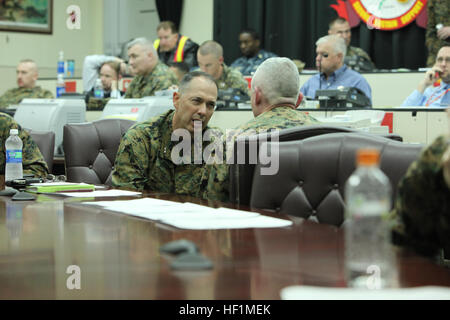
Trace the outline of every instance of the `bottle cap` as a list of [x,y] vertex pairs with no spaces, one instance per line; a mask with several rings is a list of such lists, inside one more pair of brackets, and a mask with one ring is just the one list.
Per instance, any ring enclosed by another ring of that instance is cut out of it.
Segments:
[[379,150],[375,149],[361,149],[357,151],[357,165],[365,165],[363,166],[377,165],[379,162],[379,157],[380,155]]
[[18,135],[18,129],[10,129],[10,135]]

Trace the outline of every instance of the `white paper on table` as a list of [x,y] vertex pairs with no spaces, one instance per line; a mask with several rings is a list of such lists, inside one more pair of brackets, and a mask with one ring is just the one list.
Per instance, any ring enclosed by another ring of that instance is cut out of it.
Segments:
[[450,300],[450,288],[445,287],[431,286],[408,288],[398,288],[374,290],[365,289],[345,288],[322,287],[308,286],[290,286],[281,290],[280,295],[283,300]]
[[110,197],[127,196],[131,196],[140,195],[143,193],[139,192],[135,192],[122,190],[112,189],[110,190],[101,190],[97,191],[81,192],[59,192],[55,194],[66,196],[69,197],[78,197],[83,198],[90,197],[88,198],[97,197]]

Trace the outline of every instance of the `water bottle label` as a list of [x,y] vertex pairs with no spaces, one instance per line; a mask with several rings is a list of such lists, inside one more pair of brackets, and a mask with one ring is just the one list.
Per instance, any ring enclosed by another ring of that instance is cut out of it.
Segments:
[[9,163],[22,163],[22,150],[6,150],[6,162]]
[[58,65],[57,72],[59,74],[64,74],[64,68],[65,70],[64,65],[65,65],[64,61],[58,61]]
[[56,97],[60,97],[62,93],[65,93],[65,87],[57,87],[56,90]]
[[103,98],[104,96],[103,90],[95,90],[94,93],[95,98]]

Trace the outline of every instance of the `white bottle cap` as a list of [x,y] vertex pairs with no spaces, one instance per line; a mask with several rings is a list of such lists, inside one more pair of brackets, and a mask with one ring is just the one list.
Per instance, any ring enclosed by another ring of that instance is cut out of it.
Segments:
[[18,135],[18,129],[10,129],[10,135]]
[[442,28],[443,28],[443,24],[441,23],[440,23],[436,25],[436,29],[439,30]]

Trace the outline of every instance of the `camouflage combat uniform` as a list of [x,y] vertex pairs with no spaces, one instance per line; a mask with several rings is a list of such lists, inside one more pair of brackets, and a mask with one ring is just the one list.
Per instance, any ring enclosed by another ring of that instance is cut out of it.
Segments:
[[110,98],[98,98],[90,97],[87,106],[87,111],[102,111],[108,102],[109,102]]
[[24,131],[13,118],[3,113],[0,113],[0,173],[4,175],[5,165],[5,156],[6,158],[5,142],[9,135],[10,129],[19,129],[19,136],[22,140],[23,144],[23,155],[22,153],[23,169],[24,173],[29,174],[33,174],[37,177],[46,177],[48,173],[48,167],[41,153],[36,144],[25,130]]
[[253,75],[260,64],[261,64],[266,60],[272,57],[277,57],[277,55],[273,53],[263,50],[259,50],[257,54],[253,57],[249,57],[243,56],[235,60],[231,65],[231,67],[236,69],[244,75]]
[[174,73],[166,65],[159,61],[152,72],[145,76],[135,76],[127,89],[126,93],[125,98],[142,98],[148,96],[153,96],[157,91],[169,89],[168,88],[173,85],[178,85],[178,81]]
[[[319,122],[314,118],[302,112],[297,111],[288,106],[280,106],[263,113],[257,117],[240,126],[233,131],[236,131],[226,138],[226,159],[231,157],[235,139],[240,136],[252,135],[275,129],[281,130],[298,126],[318,124]],[[229,169],[227,164],[219,164],[211,168],[211,172],[208,184],[206,197],[211,200],[227,201],[229,198]]]
[[43,98],[50,99],[54,98],[53,94],[49,91],[41,88],[42,87],[37,86],[33,88],[14,88],[7,91],[0,97],[0,109],[5,108],[11,105],[19,104],[24,98]]
[[224,64],[223,65],[223,72],[221,77],[216,81],[218,86],[219,90],[223,90],[232,88],[236,89],[240,89],[244,92],[246,92],[249,96],[248,83],[243,77],[241,73],[237,70],[229,67]]
[[146,190],[169,193],[173,193],[201,197],[206,188],[207,180],[209,173],[204,164],[193,164],[194,151],[191,151],[191,159],[190,164],[174,164],[171,156],[172,150],[179,142],[170,141],[173,130],[172,125],[174,111],[171,110],[163,114],[141,123],[137,124],[130,128],[122,139],[119,147],[112,176],[112,182],[115,187],[136,190]]
[[430,146],[423,150],[418,160],[411,165],[404,177],[399,183],[398,192],[394,208],[391,214],[394,224],[394,230],[393,237],[394,243],[411,247],[423,254],[432,256],[435,255],[440,248],[450,248],[450,189],[446,184],[443,176],[442,161],[442,156],[450,144],[447,137],[441,136],[434,141]]
[[450,45],[450,39],[442,40],[438,38],[437,33],[436,25],[441,24],[444,26],[450,26],[450,7],[449,0],[428,0],[427,5],[428,20],[426,32],[426,40],[425,40],[428,51],[427,66],[431,67],[435,64],[436,56],[440,48],[445,45]]

